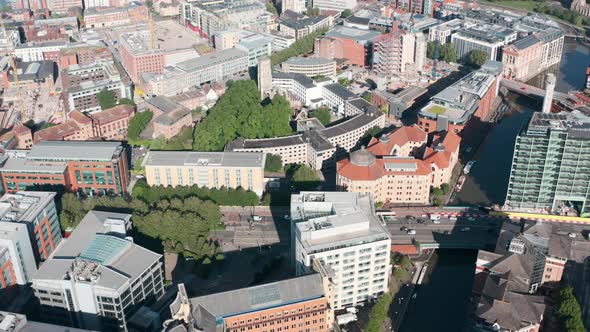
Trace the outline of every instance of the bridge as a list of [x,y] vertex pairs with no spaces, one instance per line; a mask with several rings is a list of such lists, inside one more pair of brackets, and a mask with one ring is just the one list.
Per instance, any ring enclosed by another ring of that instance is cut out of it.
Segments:
[[[523,95],[529,97],[537,97],[544,98],[545,94],[545,90],[528,84],[508,79],[502,79],[500,83],[501,87],[505,88],[509,91]],[[565,93],[554,91],[553,99],[561,102],[566,103],[568,98],[571,99],[571,96]]]

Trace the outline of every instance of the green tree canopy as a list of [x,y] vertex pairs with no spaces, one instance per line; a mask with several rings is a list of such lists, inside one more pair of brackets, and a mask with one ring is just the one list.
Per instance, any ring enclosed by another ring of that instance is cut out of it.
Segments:
[[97,93],[96,97],[100,106],[102,110],[105,110],[113,107],[116,106],[116,102],[117,102],[115,93],[112,91],[105,89]]
[[351,10],[350,9],[346,9],[341,12],[341,16],[342,18],[346,18],[352,15],[353,14]]
[[42,129],[44,129],[56,126],[56,124],[55,123],[47,122],[46,123],[45,122],[41,128]]
[[489,57],[487,53],[483,51],[479,50],[474,50],[469,53],[468,59],[468,63],[474,67],[477,68],[481,67],[486,61]]
[[278,13],[278,12],[275,6],[272,2],[267,2],[266,5],[266,10],[271,13],[277,15]]
[[281,63],[292,57],[298,56],[300,55],[309,53],[313,51],[314,43],[316,38],[324,34],[328,29],[320,29],[308,35],[298,39],[291,46],[276,53],[271,56],[271,61],[273,66]]
[[343,77],[338,79],[338,83],[343,86],[346,87],[350,86],[351,83],[349,79]]
[[151,120],[153,116],[153,112],[148,110],[136,113],[129,122],[128,129],[128,138],[132,140],[138,140],[142,131],[144,130]]
[[282,166],[282,159],[280,155],[272,154],[266,154],[265,169],[265,171],[270,172],[278,172],[282,171],[283,167]]
[[324,125],[328,125],[331,121],[331,113],[328,109],[324,108],[321,108],[314,111],[309,114],[311,118],[316,118]]
[[136,105],[134,101],[128,98],[123,98],[119,99],[119,105],[130,105],[135,107]]
[[581,308],[573,292],[573,288],[570,286],[565,286],[560,290],[559,297],[559,302],[556,308],[556,315],[562,326],[561,331],[568,332],[582,332],[586,331],[582,318]]
[[250,138],[263,138],[284,136],[293,133],[289,124],[291,113],[291,109],[288,101],[280,95],[276,95],[269,104],[263,107],[260,100],[260,96],[255,82],[251,80],[241,80],[233,83],[201,122],[197,124],[194,133],[193,149],[201,151],[221,151],[226,144],[237,137]]
[[439,56],[439,60],[442,60],[448,63],[453,62],[457,62],[457,56],[456,51],[452,43],[447,43],[440,47]]
[[383,323],[387,319],[390,305],[393,300],[393,296],[389,293],[385,293],[373,306],[370,311],[368,320],[363,330],[365,332],[381,332]]
[[317,171],[306,165],[302,164],[298,164],[291,167],[289,172],[291,176],[291,182],[294,188],[299,191],[312,190],[316,189],[321,183],[321,179]]

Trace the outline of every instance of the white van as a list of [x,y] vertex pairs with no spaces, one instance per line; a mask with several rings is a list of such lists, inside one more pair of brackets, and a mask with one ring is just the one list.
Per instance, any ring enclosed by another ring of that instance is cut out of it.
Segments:
[[430,216],[429,216],[432,221],[439,220],[441,219],[441,216],[438,214],[430,214]]
[[261,221],[262,219],[262,217],[257,215],[253,215],[252,218],[254,221]]

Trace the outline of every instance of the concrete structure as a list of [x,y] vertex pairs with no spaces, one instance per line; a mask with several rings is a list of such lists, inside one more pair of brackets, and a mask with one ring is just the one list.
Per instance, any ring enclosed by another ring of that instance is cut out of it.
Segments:
[[376,105],[380,107],[386,107],[388,110],[390,115],[392,115],[399,119],[403,117],[405,112],[412,107],[417,100],[427,93],[427,89],[414,85],[410,85],[401,91],[394,94],[390,92],[377,90],[373,91],[371,100]]
[[314,51],[316,55],[322,58],[333,59],[346,59],[352,65],[363,67],[372,64],[373,42],[380,34],[379,32],[359,29],[341,26],[336,26],[325,34],[323,37],[316,39],[314,46]]
[[336,182],[339,187],[351,192],[366,193],[371,194],[375,201],[410,204],[429,204],[429,195],[431,188],[438,187],[445,183],[450,184],[453,170],[458,161],[461,138],[453,132],[447,132],[431,136],[431,146],[427,146],[428,138],[427,134],[417,126],[410,127],[402,127],[390,134],[384,135],[379,139],[373,138],[366,149],[362,149],[352,152],[349,158],[338,162],[338,168]]
[[478,25],[467,28],[459,29],[456,33],[451,36],[451,41],[454,46],[457,53],[457,58],[463,61],[467,61],[470,53],[475,50],[480,50],[488,54],[488,59],[494,61],[501,60],[501,51],[503,46],[517,40],[517,33],[510,29],[499,26],[482,25]]
[[[416,47],[415,42],[415,34],[409,33],[401,29],[395,24],[394,29],[389,33],[381,35],[374,40],[373,51],[373,69],[377,75],[390,79],[390,78],[397,77],[407,72],[408,64],[414,63],[414,59]],[[419,51],[425,51],[422,44]],[[421,61],[423,66],[423,55],[421,55]]]
[[333,25],[333,17],[324,15],[319,15],[319,16],[303,18],[304,19],[281,19],[279,22],[279,30],[283,33],[289,36],[295,37],[296,40],[306,36],[312,33],[323,29],[327,29]]
[[272,75],[271,62],[270,58],[266,57],[259,60],[257,70],[257,80],[258,88],[261,94],[261,97],[263,100],[266,96],[270,96],[270,92],[272,89]]
[[20,289],[28,284],[37,269],[35,262],[35,256],[31,244],[30,236],[26,224],[18,224],[0,222],[0,306],[7,307],[20,296]]
[[544,71],[560,62],[563,49],[564,37],[563,33],[560,29],[550,28],[544,31],[538,32],[518,40],[512,44],[505,46],[502,52],[503,76],[510,79],[526,82]]
[[428,41],[438,41],[442,44],[447,44],[445,43],[451,42],[451,35],[458,31],[461,28],[474,26],[476,24],[466,22],[460,19],[452,19],[452,20],[441,22],[441,23],[429,28],[428,33]]
[[248,66],[253,67],[257,66],[258,60],[267,57],[271,56],[273,51],[273,45],[272,47],[273,38],[260,34],[255,34],[242,38],[235,46],[236,48],[248,53]]
[[336,61],[331,59],[306,57],[292,57],[287,60],[281,64],[281,71],[288,73],[296,73],[305,75],[309,77],[320,76],[326,76],[328,77],[336,75]]
[[303,275],[312,271],[314,265],[321,267],[333,282],[334,310],[356,305],[387,292],[389,275],[391,270],[390,261],[391,240],[387,231],[376,217],[374,210],[374,203],[370,195],[354,193],[332,192],[302,192],[291,196],[291,231],[293,262],[296,275]]
[[126,138],[129,121],[135,113],[133,105],[120,105],[106,110],[86,115],[78,111],[74,111],[69,114],[69,120],[58,125],[34,132],[34,142],[37,143],[41,141],[78,140],[82,141],[99,138],[107,140],[114,140]]
[[303,0],[283,0],[281,3],[281,13],[283,13],[288,10],[298,13],[302,13],[306,11],[306,2]]
[[173,101],[167,97],[156,97],[146,100],[146,107],[154,113],[153,124],[154,128],[152,138],[163,137],[169,139],[177,135],[184,127],[192,127],[193,123],[191,110],[184,106]]
[[590,16],[590,5],[584,1],[582,0],[573,0],[570,5],[570,9],[574,11],[579,13],[584,16]]
[[556,78],[554,74],[550,73],[548,73],[546,79],[545,90],[545,94],[541,111],[542,113],[547,114],[551,113],[551,111],[553,100],[553,96],[556,83]]
[[172,319],[164,324],[164,331],[176,331],[182,324],[186,331],[195,328],[204,332],[213,332],[221,330],[232,332],[237,332],[243,329],[258,332],[262,332],[268,326],[287,331],[304,326],[312,331],[325,332],[332,331],[333,317],[332,295],[330,291],[330,282],[318,274],[313,274],[296,278],[194,298],[188,298],[183,284],[179,285],[178,295],[170,307],[172,315]]
[[43,264],[33,279],[32,286],[42,307],[42,316],[48,321],[90,329],[127,331],[127,321],[144,302],[161,298],[164,293],[164,277],[162,256],[133,243],[127,234],[131,229],[131,215],[109,212],[90,211],[67,240],[61,245],[51,259]]
[[350,10],[354,9],[357,5],[357,0],[339,0],[335,1],[327,0],[313,0],[313,7],[322,10],[326,10],[341,11],[346,9],[350,9]]
[[418,124],[426,133],[449,130],[458,132],[462,131],[472,117],[477,117],[484,120],[490,116],[492,111],[492,105],[498,94],[501,77],[502,69],[501,63],[496,61],[488,61],[478,70],[470,73],[458,81],[432,97],[430,102],[419,111],[418,118]]
[[261,152],[280,155],[284,164],[295,163],[307,164],[316,170],[334,168],[337,160],[343,157],[357,145],[360,138],[365,134],[367,130],[376,126],[381,128],[385,126],[385,115],[374,106],[345,121],[327,128],[314,128],[299,134],[285,137],[264,139],[245,139],[239,138],[225,146],[227,151],[238,151]]
[[248,54],[244,51],[233,48],[222,51],[211,53],[192,59],[181,62],[175,65],[164,68],[162,74],[143,74],[143,80],[147,86],[147,90],[156,95],[172,96],[183,92],[187,92],[190,88],[207,83],[221,81],[228,78],[245,73],[248,71]]
[[62,48],[66,48],[70,46],[67,41],[50,41],[46,42],[33,42],[17,45],[13,52],[15,56],[25,62],[48,60],[52,60],[57,62],[57,56]]
[[222,187],[234,189],[239,187],[256,192],[260,197],[264,189],[264,167],[266,158],[263,153],[223,152],[156,151],[150,151],[145,157],[142,164],[145,168],[146,182],[151,186],[190,186],[195,185],[218,189]]
[[267,35],[272,37],[273,39],[273,51],[276,52],[280,51],[289,47],[296,41],[295,37],[289,35],[285,33],[275,30],[271,30]]
[[79,65],[71,65],[61,72],[61,78],[63,90],[61,97],[67,112],[77,110],[81,112],[96,112],[101,110],[101,108],[96,95],[105,89],[114,92],[116,100],[123,98],[132,99],[132,91],[131,82],[122,75],[117,66],[111,61],[100,61],[91,64]]
[[[54,87],[55,80],[54,73],[56,70],[55,62],[51,61],[45,61],[25,62],[17,61],[16,64],[18,73],[19,87],[23,88],[23,91],[28,91],[40,89],[54,93],[55,89]],[[9,62],[7,58],[3,58],[0,62],[0,87],[9,89],[16,88],[14,80],[14,72],[8,62]]]
[[516,139],[511,171],[505,205],[508,209],[529,209],[561,212],[569,206],[573,207],[582,214],[590,213],[590,176],[587,169],[587,163],[590,155],[587,151],[590,134],[590,120],[581,115],[569,114],[549,114],[536,112],[529,122]]
[[287,95],[288,99],[299,102],[301,105],[312,108],[316,108],[322,106],[325,102],[323,98],[323,87],[326,85],[333,84],[336,79],[322,78],[317,78],[314,80],[302,74],[276,72],[272,74],[272,83],[273,89],[279,93]]
[[45,141],[34,145],[30,151],[19,152],[3,157],[0,164],[0,176],[3,190],[10,192],[35,189],[61,191],[72,191],[91,195],[99,193],[120,195],[126,192],[129,181],[129,174],[127,156],[124,146],[117,142]]
[[33,331],[56,332],[90,332],[90,330],[85,330],[56,325],[37,322],[27,320],[26,316],[21,314],[15,313],[10,312],[0,311],[0,331],[5,332],[26,332]]

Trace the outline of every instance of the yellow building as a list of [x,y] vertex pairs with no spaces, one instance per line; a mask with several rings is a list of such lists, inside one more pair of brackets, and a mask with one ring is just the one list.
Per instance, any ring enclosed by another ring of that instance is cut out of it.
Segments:
[[181,151],[150,151],[146,155],[142,164],[145,169],[145,174],[148,185],[153,186],[189,186],[196,185],[211,188],[230,188],[234,189],[240,187],[254,192],[261,196],[264,190],[264,176],[265,154],[257,152],[203,152]]

